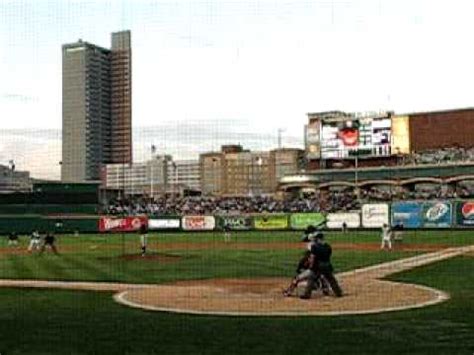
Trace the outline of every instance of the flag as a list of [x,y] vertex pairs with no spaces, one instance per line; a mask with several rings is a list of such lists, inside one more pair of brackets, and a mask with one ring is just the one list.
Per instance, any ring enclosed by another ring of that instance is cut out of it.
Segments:
[[155,145],[151,145],[151,153],[154,154],[156,153],[156,146]]

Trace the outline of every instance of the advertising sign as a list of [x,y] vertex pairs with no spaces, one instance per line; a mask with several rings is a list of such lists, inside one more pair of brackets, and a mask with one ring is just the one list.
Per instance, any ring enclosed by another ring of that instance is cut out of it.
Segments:
[[220,228],[222,229],[223,227],[227,225],[231,230],[250,230],[252,226],[251,219],[250,217],[242,216],[219,216],[218,223]]
[[180,227],[180,219],[176,218],[171,218],[167,219],[150,219],[148,222],[148,228],[151,230],[172,229],[179,229]]
[[254,216],[254,225],[255,229],[262,230],[273,230],[288,229],[288,215],[271,215],[269,216]]
[[389,225],[389,208],[388,204],[366,204],[362,206],[362,226],[365,228],[381,228],[385,224]]
[[297,213],[290,216],[290,225],[292,229],[298,230],[302,230],[306,229],[309,225],[318,226],[325,223],[325,216],[321,213]]
[[212,216],[184,216],[182,219],[182,226],[183,230],[194,231],[214,230],[215,228],[215,218]]
[[391,205],[391,225],[394,226],[401,224],[406,228],[418,228],[422,227],[422,202],[396,202]]
[[429,228],[446,228],[451,227],[452,223],[452,206],[450,202],[442,201],[434,201],[432,202],[425,202],[423,205],[423,226]]
[[138,231],[142,225],[147,225],[147,216],[139,216],[137,217],[100,217],[99,222],[99,232],[129,232]]
[[457,225],[462,226],[467,226],[474,227],[474,201],[466,201],[464,202],[458,202],[456,206],[456,219]]
[[342,229],[343,223],[345,222],[348,228],[360,228],[360,217],[359,213],[355,212],[349,212],[347,213],[329,213],[327,216],[326,227],[332,229]]

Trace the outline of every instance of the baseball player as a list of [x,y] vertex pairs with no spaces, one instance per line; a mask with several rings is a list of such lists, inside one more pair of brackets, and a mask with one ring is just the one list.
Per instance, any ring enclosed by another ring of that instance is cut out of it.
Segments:
[[148,239],[148,230],[146,225],[144,224],[142,224],[140,228],[140,237],[141,251],[141,255],[143,258],[146,254],[147,245]]
[[33,252],[34,250],[39,251],[41,247],[41,237],[38,231],[36,230],[34,230],[30,236],[30,242],[28,248],[28,252]]
[[40,254],[43,254],[46,248],[47,247],[48,247],[57,255],[59,254],[57,249],[55,245],[55,236],[51,232],[47,232],[43,242],[43,244],[41,247]]
[[383,224],[381,236],[382,238],[381,245],[381,249],[383,249],[384,250],[387,246],[390,251],[392,248],[392,231],[390,227],[389,227],[387,223]]
[[301,238],[301,241],[304,242],[310,242],[310,237],[319,231],[313,225],[309,225],[305,230]]
[[404,227],[403,222],[399,222],[394,226],[393,231],[393,241],[395,242],[399,242],[399,243],[403,242],[403,235]]
[[225,223],[223,227],[224,235],[224,241],[226,242],[230,242],[231,238],[231,229],[229,224],[227,223]]
[[303,299],[307,299],[311,298],[311,293],[315,288],[319,278],[320,278],[321,274],[328,283],[336,297],[342,297],[342,290],[333,274],[333,267],[330,260],[332,253],[332,249],[330,245],[324,241],[324,236],[321,232],[315,235],[315,242],[311,247],[309,263],[309,275],[306,287],[304,293],[300,298]]
[[8,245],[11,246],[18,246],[18,240],[19,238],[17,233],[13,231],[8,236]]
[[284,296],[288,297],[292,295],[293,291],[294,291],[300,282],[304,281],[308,281],[310,277],[314,276],[315,280],[313,284],[313,290],[321,289],[324,295],[328,295],[329,291],[328,284],[324,278],[320,273],[314,274],[310,268],[311,252],[311,248],[316,241],[317,233],[310,235],[310,243],[308,244],[310,247],[304,254],[300,260],[297,267],[296,272],[296,276],[292,280],[290,284],[283,292]]

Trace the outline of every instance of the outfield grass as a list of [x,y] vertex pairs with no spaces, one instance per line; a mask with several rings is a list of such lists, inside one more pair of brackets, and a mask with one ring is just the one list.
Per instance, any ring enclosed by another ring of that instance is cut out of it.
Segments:
[[[452,297],[447,303],[421,309],[365,316],[309,317],[292,318],[192,316],[143,311],[122,306],[113,302],[111,293],[106,292],[18,289],[0,289],[0,354],[273,354],[473,354],[474,347],[474,256],[465,256],[426,266],[390,277],[394,280],[428,285],[449,292]],[[240,233],[231,243],[269,243],[269,248],[221,249],[196,250],[189,248],[166,250],[163,246],[172,241],[191,243],[208,243],[223,240],[220,234],[171,234],[150,236],[150,244],[157,247],[161,253],[177,255],[183,258],[174,263],[162,264],[152,261],[138,260],[128,261],[118,257],[122,254],[139,253],[137,236],[108,236],[60,237],[59,244],[61,255],[16,255],[9,253],[0,255],[0,278],[87,280],[157,283],[196,278],[231,277],[292,276],[294,265],[301,252],[297,250],[271,250],[274,241],[289,241],[299,237],[299,233]],[[335,250],[334,265],[340,271],[412,255],[412,252],[380,252],[356,250]],[[474,244],[472,233],[420,233],[406,235],[404,243],[423,243],[449,245]],[[379,243],[377,233],[360,232],[347,235],[332,233],[327,236],[331,243]]]
[[[292,276],[297,262],[306,246],[301,242],[301,249],[273,249],[271,245],[277,242],[299,241],[299,233],[235,233],[231,243],[223,246],[221,234],[212,233],[194,234],[182,234],[151,235],[149,239],[149,249],[151,254],[177,257],[176,261],[164,263],[150,259],[126,260],[122,255],[138,255],[140,251],[137,235],[87,235],[78,237],[64,236],[59,237],[58,245],[61,255],[57,256],[47,252],[42,255],[35,254],[31,255],[24,252],[26,245],[22,245],[19,249],[3,246],[3,252],[0,256],[0,278],[119,282],[136,283],[161,283],[181,280],[234,277],[238,278],[260,276]],[[396,251],[389,253],[346,249],[335,251],[333,259],[337,271],[343,271],[409,256],[416,253]],[[339,243],[362,243],[361,240],[371,243],[378,240],[375,235],[360,236],[354,233],[345,235],[328,235],[328,240],[335,245]],[[205,249],[193,249],[192,245],[206,242],[210,246]],[[179,249],[168,247],[173,242],[181,243]],[[246,243],[245,249],[233,248],[231,246]],[[463,240],[459,237],[452,240]],[[251,247],[255,242],[256,248]],[[216,246],[217,241],[222,244]],[[19,250],[23,253],[14,253]]]

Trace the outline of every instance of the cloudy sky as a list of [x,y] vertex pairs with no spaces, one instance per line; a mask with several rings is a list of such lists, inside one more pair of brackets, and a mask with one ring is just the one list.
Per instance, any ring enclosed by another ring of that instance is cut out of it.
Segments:
[[306,113],[326,110],[369,111],[389,109],[399,112],[420,111],[474,106],[472,92],[474,52],[472,44],[474,2],[457,0],[370,0],[312,1],[244,0],[170,1],[116,0],[112,1],[0,0],[0,164],[15,158],[18,168],[31,169],[35,176],[57,177],[59,172],[61,113],[61,45],[81,39],[109,48],[111,32],[126,29],[132,30],[133,64],[133,118],[136,158],[144,159],[151,144],[184,157],[196,155],[199,151],[217,148],[220,143],[243,143],[254,149],[264,149],[276,145],[277,128],[285,128],[284,145],[301,145]]

